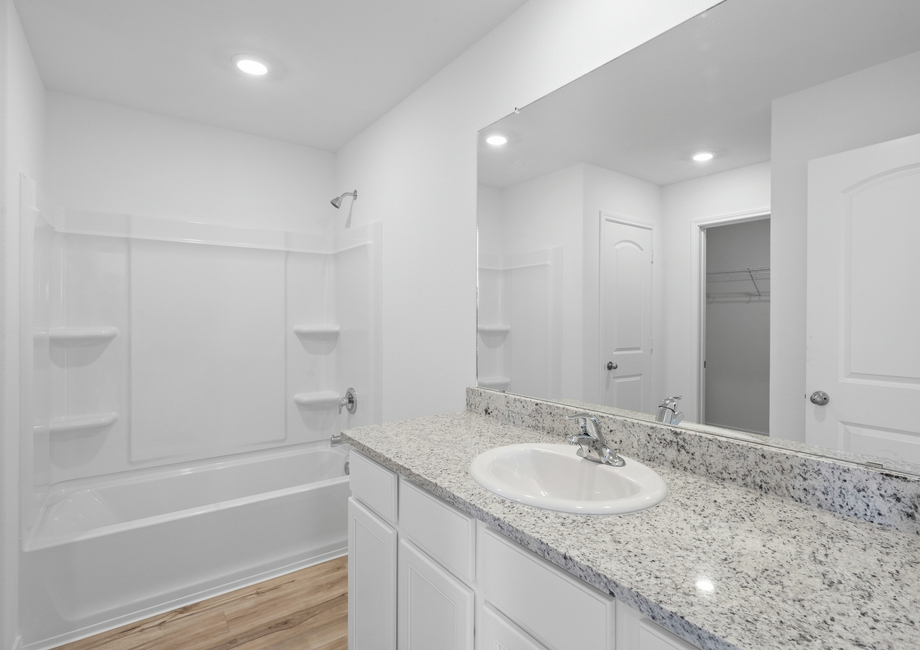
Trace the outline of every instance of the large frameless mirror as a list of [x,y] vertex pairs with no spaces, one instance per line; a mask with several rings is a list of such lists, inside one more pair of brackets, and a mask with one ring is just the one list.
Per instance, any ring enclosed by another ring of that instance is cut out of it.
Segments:
[[[903,0],[776,0],[729,0],[481,131],[479,158],[479,269],[478,378],[479,386],[803,450],[920,475],[920,305],[920,257],[912,252],[920,231],[920,3]],[[486,141],[497,134],[507,141],[496,146]]]

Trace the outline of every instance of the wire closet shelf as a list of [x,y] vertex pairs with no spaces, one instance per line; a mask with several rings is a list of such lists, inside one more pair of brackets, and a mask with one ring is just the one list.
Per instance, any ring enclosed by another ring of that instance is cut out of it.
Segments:
[[769,300],[770,294],[770,267],[751,267],[707,272],[706,287],[706,296],[708,302],[743,300]]

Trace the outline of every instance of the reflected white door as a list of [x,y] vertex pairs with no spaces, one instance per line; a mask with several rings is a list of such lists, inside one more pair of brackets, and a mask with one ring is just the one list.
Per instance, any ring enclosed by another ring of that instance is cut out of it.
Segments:
[[[808,238],[806,396],[806,439],[807,443],[920,463],[920,312],[920,134],[810,161],[808,169]],[[815,406],[809,398],[815,390],[826,392],[830,399],[826,406]]]
[[601,358],[597,360],[598,370],[601,374],[600,391],[601,402],[608,406],[651,413],[651,346],[652,232],[650,227],[621,221],[611,216],[601,214],[600,293],[600,344]]

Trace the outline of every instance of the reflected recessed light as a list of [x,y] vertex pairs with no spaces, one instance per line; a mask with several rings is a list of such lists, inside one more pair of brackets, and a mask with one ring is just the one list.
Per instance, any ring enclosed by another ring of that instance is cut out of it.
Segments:
[[710,152],[700,152],[693,155],[692,159],[697,162],[704,162],[713,159],[714,154]]
[[507,137],[501,135],[495,134],[487,137],[486,142],[491,145],[495,146],[499,146],[503,145],[507,143]]
[[267,63],[263,60],[251,55],[240,54],[233,57],[233,61],[238,69],[248,74],[255,76],[261,76],[267,74],[269,69]]
[[700,590],[705,592],[709,592],[714,591],[714,585],[708,578],[702,578],[696,582],[696,587]]

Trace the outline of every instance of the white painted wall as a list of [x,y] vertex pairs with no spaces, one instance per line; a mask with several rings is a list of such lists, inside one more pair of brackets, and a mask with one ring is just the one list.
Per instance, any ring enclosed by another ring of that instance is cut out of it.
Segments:
[[502,193],[499,189],[484,185],[479,185],[477,191],[477,225],[479,245],[478,249],[479,255],[501,255],[502,251]]
[[49,92],[47,130],[48,186],[53,190],[55,204],[72,209],[117,213],[263,229],[315,232],[344,216],[330,205],[329,200],[339,192],[334,182],[334,155],[320,150],[56,92]]
[[383,219],[385,244],[383,267],[383,416],[384,422],[464,408],[464,388],[475,383],[476,163],[478,130],[601,65],[713,5],[714,0],[626,0],[616,3],[599,0],[532,0],[390,112],[340,150],[337,159],[339,186],[350,189],[357,186],[361,194],[353,215],[355,223]]
[[[555,352],[559,357],[558,394],[552,394],[551,384],[539,382],[543,389],[538,396],[549,399],[573,398],[583,394],[581,344],[583,333],[583,275],[581,265],[583,238],[584,165],[575,165],[502,190],[502,254],[507,257],[562,248],[561,304],[549,308],[561,325],[561,338],[555,337],[562,349],[554,350],[534,350],[522,342],[520,327],[523,321],[538,318],[531,309],[522,309],[520,303],[535,305],[546,297],[547,290],[541,291],[543,295],[524,300],[520,291],[515,291],[510,297],[518,316],[511,321],[512,369],[510,391],[529,394],[527,377],[543,374],[548,366],[541,363],[546,353]],[[550,279],[544,275],[541,282],[534,278],[529,282],[519,277],[518,287],[529,287],[534,281],[546,285]],[[545,342],[547,337],[539,336],[532,340]]]
[[[706,301],[706,357],[705,423],[735,429],[764,434],[769,433],[769,337],[770,303],[768,298],[756,298]],[[709,228],[706,233],[707,272],[770,266],[770,223],[768,218]],[[743,285],[714,283],[712,287],[715,294],[721,289],[754,293],[753,283]]]
[[915,53],[776,100],[772,109],[772,152],[773,174],[771,239],[772,265],[770,429],[772,435],[804,442],[806,394],[822,387],[805,387],[805,359],[807,170],[808,160],[913,134],[920,133],[920,53]]
[[0,221],[0,330],[2,337],[0,348],[0,475],[0,604],[0,646],[5,650],[13,647],[18,635],[18,620],[19,474],[20,422],[19,411],[20,331],[19,254],[20,240],[19,217],[19,177],[21,172],[40,182],[44,179],[43,128],[45,108],[45,89],[34,62],[13,3],[3,0],[0,4],[0,41],[3,45],[0,61],[3,119],[0,125],[4,158],[2,214]]
[[656,355],[666,359],[664,384],[658,387],[660,395],[683,395],[685,399],[679,404],[688,421],[700,421],[698,403],[693,397],[699,389],[697,366],[699,343],[699,244],[694,221],[758,210],[770,210],[771,164],[767,162],[662,187],[663,239],[659,258],[662,265],[664,325],[660,343],[656,334]]

